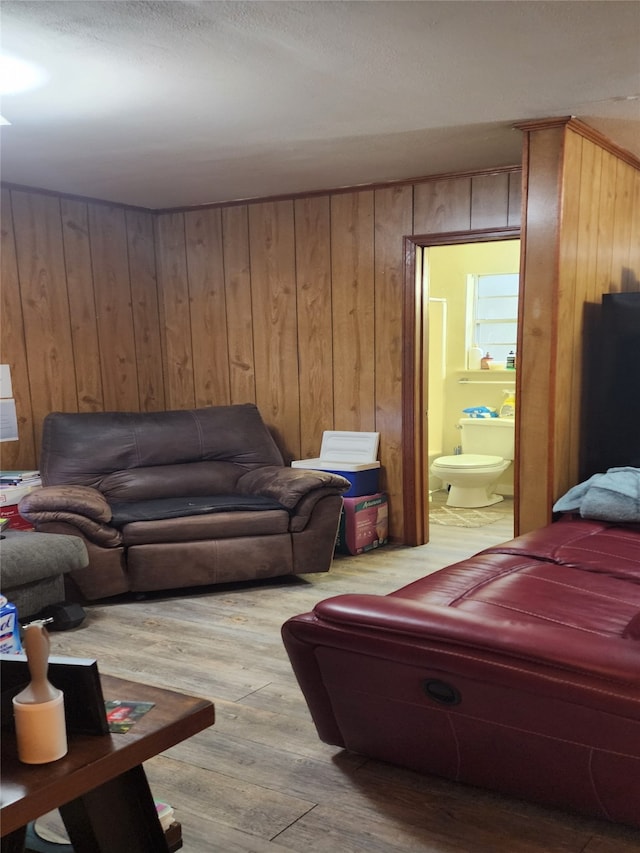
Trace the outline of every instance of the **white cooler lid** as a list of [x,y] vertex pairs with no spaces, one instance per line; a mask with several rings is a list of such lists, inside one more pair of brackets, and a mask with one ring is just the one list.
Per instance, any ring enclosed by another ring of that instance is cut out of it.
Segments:
[[320,470],[355,472],[380,468],[380,461],[365,463],[335,462],[324,460],[320,458],[312,458],[314,459],[297,460],[291,461],[291,467]]
[[314,459],[298,460],[292,462],[291,467],[312,468],[323,470],[335,470],[354,471],[367,470],[380,467],[380,463],[377,459],[379,443],[379,432],[335,431],[324,431],[321,445],[320,456]]
[[377,460],[379,441],[379,432],[331,431],[324,431],[321,445],[320,458],[325,461],[359,463],[370,463]]

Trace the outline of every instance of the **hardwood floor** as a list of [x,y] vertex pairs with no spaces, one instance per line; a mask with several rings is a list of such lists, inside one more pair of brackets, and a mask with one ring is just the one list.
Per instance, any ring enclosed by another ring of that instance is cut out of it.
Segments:
[[[182,824],[185,853],[399,853],[422,851],[429,853],[631,853],[640,851],[640,834],[631,829],[562,813],[433,777],[423,776],[321,744],[294,678],[280,638],[280,626],[289,616],[310,610],[317,601],[336,594],[357,591],[384,593],[512,536],[512,518],[509,514],[482,528],[432,526],[430,544],[417,548],[389,546],[358,557],[336,556],[331,573],[217,588],[88,606],[86,623],[75,631],[51,634],[52,653],[96,657],[102,672],[210,698],[216,703],[216,725],[144,765],[155,797],[170,802]],[[510,510],[508,499],[495,512]]]

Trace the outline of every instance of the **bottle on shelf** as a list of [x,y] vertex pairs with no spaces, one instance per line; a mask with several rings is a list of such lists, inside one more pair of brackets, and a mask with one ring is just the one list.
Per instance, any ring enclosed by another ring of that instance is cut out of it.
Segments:
[[469,348],[468,353],[468,370],[475,370],[480,369],[481,365],[481,361],[483,353],[482,349],[474,343],[472,347]]
[[515,353],[512,349],[508,355],[506,361],[506,369],[515,370]]
[[481,369],[490,369],[490,366],[493,361],[493,358],[488,351],[485,356],[481,360]]
[[507,389],[504,390],[504,398],[499,411],[499,418],[515,418],[515,407],[516,403],[515,396],[515,391]]

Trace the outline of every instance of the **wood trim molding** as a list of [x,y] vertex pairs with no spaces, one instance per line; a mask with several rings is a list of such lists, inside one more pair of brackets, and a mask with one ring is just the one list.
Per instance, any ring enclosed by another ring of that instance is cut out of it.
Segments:
[[564,116],[562,117],[557,117],[541,119],[529,120],[517,123],[513,125],[513,128],[526,132],[548,129],[556,127],[565,126],[572,120],[572,116]]
[[150,214],[157,213],[153,209],[96,198],[55,191],[47,189],[0,181],[0,187],[9,191],[31,193],[83,203],[100,205],[127,210]]
[[614,155],[634,168],[640,170],[640,159],[627,150],[617,145],[604,135],[589,125],[576,118],[572,118],[568,125],[569,129],[598,145],[605,150]]
[[418,386],[418,379],[424,365],[424,354],[421,350],[422,329],[418,328],[424,308],[423,292],[416,284],[416,249],[440,245],[454,245],[514,239],[521,238],[522,227],[506,226],[502,228],[479,229],[405,236],[403,242],[404,266],[403,349],[402,402],[403,489],[404,543],[413,546],[421,545],[428,541],[428,530],[424,524],[424,503],[427,499],[422,481],[416,473],[424,469],[424,448],[422,442],[422,432],[418,425],[422,420],[425,407]]
[[489,229],[480,229],[411,235],[408,239],[415,244],[424,247],[480,242],[488,242],[513,239],[519,238],[522,230],[520,226],[506,226],[501,228]]
[[[340,187],[304,192],[262,197],[238,199],[208,204],[169,208],[148,208],[113,202],[106,200],[60,192],[1,181],[0,186],[9,190],[40,193],[83,202],[107,205],[159,215],[230,207],[240,205],[303,199],[329,195],[381,189],[474,176],[474,177],[516,172],[522,170],[522,164],[476,170],[449,172],[398,180]],[[572,116],[559,117],[533,120],[515,123],[513,127],[525,133],[545,129],[564,126],[590,140],[635,168],[640,170],[640,160],[630,152],[620,147],[589,125]]]
[[404,449],[402,460],[404,542],[411,545],[423,544],[424,540],[420,513],[417,506],[418,486],[416,479],[416,462],[415,455],[418,439],[415,421],[415,413],[417,404],[415,382],[417,353],[416,316],[417,307],[415,278],[416,274],[416,244],[411,236],[405,236],[403,240],[404,272],[403,339],[402,402],[402,445]]
[[522,168],[521,164],[483,169],[442,173],[426,176],[366,184],[353,185],[305,192],[230,200],[222,202],[171,208],[146,208],[82,196],[22,185],[0,182],[1,187],[11,190],[44,194],[94,204],[101,204],[158,215],[163,215],[232,207],[251,204],[274,203],[281,201],[295,201],[318,197],[384,189],[466,177],[490,176],[498,174],[520,172]]
[[615,143],[603,134],[579,119],[572,116],[534,120],[516,123],[513,127],[526,133],[554,128],[563,126],[568,130],[572,131],[587,139],[636,169],[640,170],[640,159],[630,152]]
[[320,196],[337,195],[346,193],[365,192],[417,184],[468,177],[488,176],[505,173],[521,172],[521,164],[512,165],[482,169],[441,173],[431,175],[373,183],[343,186],[326,189],[273,196],[242,199],[183,208],[159,209],[151,211],[160,214],[178,212],[184,212],[212,207],[227,207],[232,205],[270,203],[280,201],[304,199]]

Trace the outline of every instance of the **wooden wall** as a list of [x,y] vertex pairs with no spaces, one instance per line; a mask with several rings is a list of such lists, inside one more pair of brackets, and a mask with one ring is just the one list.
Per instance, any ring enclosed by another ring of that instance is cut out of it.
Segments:
[[2,443],[2,468],[37,467],[42,419],[49,411],[152,410],[255,401],[288,460],[317,456],[323,429],[379,430],[384,489],[390,493],[391,537],[403,541],[402,476],[403,236],[516,225],[520,210],[520,171],[517,167],[484,173],[444,176],[401,184],[159,214],[17,188],[2,190],[2,362],[11,364],[19,419],[20,442]]
[[1,444],[3,469],[36,467],[43,416],[52,411],[152,410],[165,408],[159,328],[152,214],[47,194],[2,189],[2,277],[1,360],[10,365],[17,408],[20,441]]
[[2,313],[0,319],[0,361],[11,366],[21,440],[0,445],[4,469],[37,467],[42,419],[50,411],[151,410],[256,401],[288,460],[317,455],[323,429],[380,430],[384,489],[390,493],[391,535],[398,542],[404,538],[402,417],[404,264],[403,237],[516,226],[520,223],[520,190],[524,187],[518,391],[517,527],[524,532],[550,520],[552,503],[578,480],[584,306],[606,292],[637,287],[640,280],[640,164],[579,122],[565,119],[524,124],[524,174],[518,168],[421,179],[414,182],[162,214],[6,186],[2,191]]
[[589,426],[583,422],[583,348],[586,306],[601,302],[602,293],[639,289],[640,275],[640,163],[576,120],[521,124],[525,134],[524,180],[528,188],[523,228],[523,289],[521,299],[518,443],[519,524],[522,533],[551,520],[553,502],[580,480],[580,433]]

